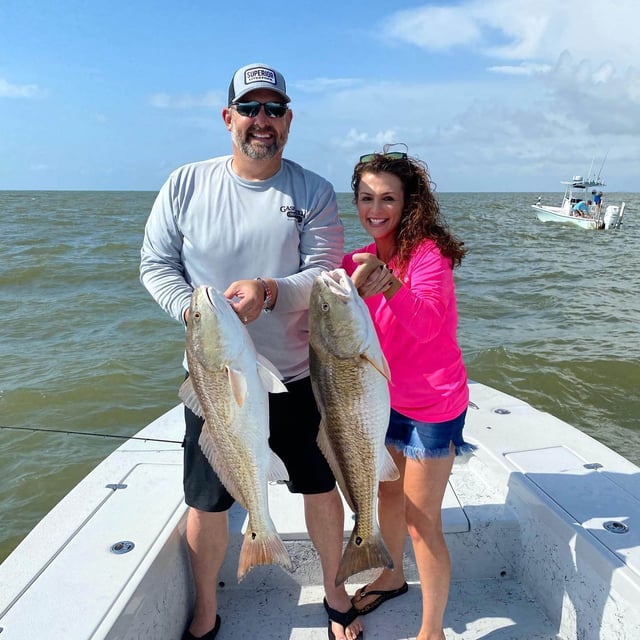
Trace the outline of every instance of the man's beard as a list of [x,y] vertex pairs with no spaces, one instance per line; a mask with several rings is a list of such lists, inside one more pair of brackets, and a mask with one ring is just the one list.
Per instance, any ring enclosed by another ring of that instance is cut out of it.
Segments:
[[256,160],[265,160],[273,158],[281,152],[284,148],[288,139],[288,133],[284,132],[280,137],[273,129],[268,130],[275,136],[272,142],[267,144],[254,138],[249,143],[248,139],[254,128],[247,130],[243,138],[237,128],[233,127],[232,132],[232,138],[233,142],[240,150],[245,155],[249,158]]

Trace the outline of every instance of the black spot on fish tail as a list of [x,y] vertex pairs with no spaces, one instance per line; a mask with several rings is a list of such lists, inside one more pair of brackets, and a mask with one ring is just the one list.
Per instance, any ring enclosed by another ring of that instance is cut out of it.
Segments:
[[363,571],[374,568],[383,567],[392,570],[394,566],[390,553],[379,531],[375,533],[365,540],[358,536],[353,531],[350,539],[345,549],[336,575],[335,586],[340,586],[348,578]]
[[275,564],[280,566],[288,571],[293,571],[293,565],[290,557],[282,541],[279,537],[276,531],[256,531],[248,529],[246,533],[241,547],[239,559],[237,576],[238,582],[242,581],[246,574],[255,566],[269,564]]

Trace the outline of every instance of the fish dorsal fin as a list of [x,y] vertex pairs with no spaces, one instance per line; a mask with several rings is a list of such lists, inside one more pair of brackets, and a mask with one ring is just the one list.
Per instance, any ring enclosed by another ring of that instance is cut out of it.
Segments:
[[380,481],[393,481],[399,479],[400,475],[399,471],[391,455],[385,447],[381,453],[381,458]]
[[371,364],[382,376],[386,378],[388,382],[391,382],[391,374],[389,366],[385,356],[381,351],[374,355],[368,350],[360,354],[360,357]]
[[243,406],[247,393],[247,382],[244,373],[240,370],[234,369],[231,367],[227,366],[228,379],[233,397],[239,407]]
[[268,480],[273,482],[282,481],[289,481],[289,476],[286,468],[280,457],[271,450],[268,476]]
[[281,381],[282,377],[280,373],[273,363],[265,357],[259,354],[256,354],[257,362],[257,370],[263,386],[269,393],[278,393],[287,392],[287,389]]
[[187,378],[182,384],[179,389],[178,396],[182,400],[186,407],[190,409],[193,413],[202,418],[204,415],[199,399],[193,386],[191,378]]

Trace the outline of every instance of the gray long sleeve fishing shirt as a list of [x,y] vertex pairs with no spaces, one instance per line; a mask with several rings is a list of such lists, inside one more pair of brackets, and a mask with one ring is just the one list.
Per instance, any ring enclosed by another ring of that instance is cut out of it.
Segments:
[[343,227],[338,215],[335,192],[328,181],[285,158],[278,173],[265,181],[247,181],[237,176],[231,169],[231,155],[182,166],[172,173],[159,192],[147,221],[141,254],[140,279],[158,304],[179,322],[183,322],[183,313],[189,305],[192,290],[199,285],[210,285],[223,292],[234,280],[268,277],[276,279],[278,289],[277,303],[272,313],[262,315],[247,327],[258,351],[273,362],[287,381],[308,375],[308,310],[310,289],[314,278],[323,270],[337,268],[342,260],[344,239]]

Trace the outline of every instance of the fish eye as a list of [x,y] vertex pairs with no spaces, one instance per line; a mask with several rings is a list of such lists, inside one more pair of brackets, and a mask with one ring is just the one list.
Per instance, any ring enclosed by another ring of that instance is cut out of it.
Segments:
[[199,319],[201,314],[199,313],[201,312],[196,311],[195,313],[194,311],[193,317],[194,315],[194,319]]
[[321,310],[326,312],[327,311],[330,309],[330,305],[326,302],[321,305]]

